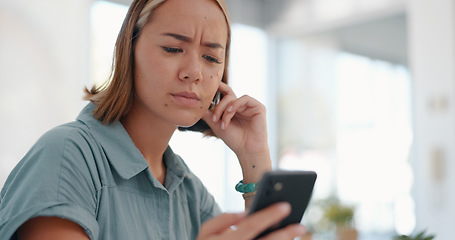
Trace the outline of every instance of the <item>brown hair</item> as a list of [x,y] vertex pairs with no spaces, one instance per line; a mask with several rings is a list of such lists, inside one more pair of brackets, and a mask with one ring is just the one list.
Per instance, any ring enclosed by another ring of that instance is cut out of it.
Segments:
[[[115,46],[113,61],[109,80],[98,86],[93,86],[89,91],[86,87],[84,99],[92,102],[96,105],[93,111],[93,116],[104,124],[108,124],[121,119],[130,112],[134,97],[134,49],[135,43],[145,24],[150,20],[151,11],[167,0],[134,0],[130,7],[120,30]],[[228,26],[228,38],[226,44],[225,61],[224,73],[222,77],[222,82],[228,83],[228,67],[230,47],[230,38],[231,34],[229,16],[224,0],[216,0],[225,15]],[[193,126],[188,128],[178,128],[181,130],[187,130],[205,132],[210,129],[204,121],[201,120]]]

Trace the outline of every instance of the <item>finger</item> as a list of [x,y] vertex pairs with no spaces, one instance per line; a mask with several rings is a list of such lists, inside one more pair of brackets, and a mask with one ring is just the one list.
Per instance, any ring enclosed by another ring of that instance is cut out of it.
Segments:
[[[235,101],[233,101],[226,106],[225,110],[222,114],[221,119],[221,123],[220,127],[222,131],[223,130],[226,129],[229,125],[231,121],[237,113],[242,112],[242,110],[244,110],[248,107],[245,105],[240,105],[241,102],[245,102],[241,100],[243,99],[238,99]],[[242,107],[242,109],[238,109],[241,107]]]
[[247,95],[245,95],[228,104],[225,111],[222,116],[222,123],[223,129],[226,129],[236,114],[242,117],[246,118],[250,118],[265,111],[265,107],[261,103],[255,99]]
[[213,117],[212,115],[211,121],[216,122],[220,119],[228,104],[233,101],[237,99],[236,95],[235,94],[231,88],[226,84],[225,83],[221,83],[218,89],[218,91],[222,93],[223,97],[213,110]]
[[241,212],[243,213],[225,213],[217,217],[211,219],[204,223],[201,228],[200,237],[213,235],[214,234],[218,234],[230,229],[230,227],[238,223],[246,217],[246,212]]
[[202,118],[208,125],[210,128],[215,134],[217,137],[221,132],[221,121],[214,122],[213,119],[214,113],[208,110],[207,110],[205,114]]
[[262,238],[261,237],[262,240],[283,239],[293,239],[300,236],[304,235],[306,233],[306,229],[303,225],[297,224],[293,224],[280,229],[273,232]]
[[230,103],[236,100],[238,98],[234,95],[224,95],[221,101],[217,104],[213,110],[212,114],[213,114],[211,121],[216,123],[222,116],[226,110],[226,109],[229,104]]
[[266,208],[251,215],[246,219],[237,225],[237,229],[234,233],[237,238],[244,237],[242,238],[251,239],[255,237],[262,232],[280,221],[290,214],[291,208],[288,202],[285,202],[274,204]]
[[234,95],[235,97],[235,94],[232,89],[229,85],[223,82],[222,81],[218,89],[218,91],[219,91],[224,95]]

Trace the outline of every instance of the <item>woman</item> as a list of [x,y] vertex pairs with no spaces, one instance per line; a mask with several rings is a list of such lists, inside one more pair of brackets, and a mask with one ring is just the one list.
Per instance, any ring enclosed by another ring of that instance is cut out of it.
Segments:
[[[249,96],[237,98],[227,83],[227,64],[229,59],[230,31],[229,18],[224,0],[137,0],[132,3],[117,40],[111,82],[86,92],[86,98],[91,101],[82,111],[76,121],[56,128],[43,135],[12,172],[1,192],[0,219],[0,239],[220,239],[251,239],[290,213],[288,204],[278,204],[250,216],[239,214],[220,214],[220,209],[200,181],[188,168],[180,157],[174,154],[168,144],[173,132],[180,127],[194,129],[219,137],[236,153],[243,172],[243,183],[256,183],[271,167],[266,130],[265,107]],[[294,225],[270,234],[266,239],[291,239],[305,232],[302,226]],[[215,106],[210,106],[218,90],[224,96]],[[247,208],[254,192],[244,199]]]

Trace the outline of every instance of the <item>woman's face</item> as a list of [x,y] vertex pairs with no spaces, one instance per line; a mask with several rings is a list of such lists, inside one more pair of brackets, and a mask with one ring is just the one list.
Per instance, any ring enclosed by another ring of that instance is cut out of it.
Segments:
[[139,36],[134,50],[135,64],[135,74],[134,78],[136,95],[133,107],[135,111],[139,111],[149,119],[161,121],[177,126],[190,126],[196,123],[206,112],[221,82],[225,61],[225,53],[227,38],[227,25],[224,14],[215,1],[211,0],[168,0],[152,11],[150,21],[144,27]]

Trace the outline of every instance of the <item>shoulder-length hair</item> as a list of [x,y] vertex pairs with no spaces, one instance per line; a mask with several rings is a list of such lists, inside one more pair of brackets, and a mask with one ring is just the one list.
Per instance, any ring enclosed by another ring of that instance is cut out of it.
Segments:
[[[93,111],[93,116],[104,124],[108,124],[120,120],[127,115],[131,108],[134,98],[135,91],[134,86],[134,50],[135,44],[144,26],[147,24],[154,9],[160,6],[165,0],[134,0],[130,7],[119,32],[115,46],[113,60],[110,75],[107,81],[100,85],[93,86],[90,90],[86,88],[84,99],[92,102],[96,105]],[[224,71],[221,82],[228,83],[228,69],[230,46],[231,31],[228,11],[224,0],[215,0],[219,5],[225,15],[228,28],[228,38],[226,43],[225,62]],[[203,132],[211,130],[202,119],[193,126],[188,128],[178,128],[181,130],[187,130]]]

